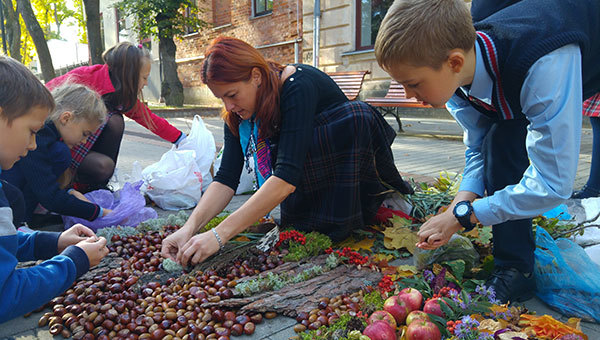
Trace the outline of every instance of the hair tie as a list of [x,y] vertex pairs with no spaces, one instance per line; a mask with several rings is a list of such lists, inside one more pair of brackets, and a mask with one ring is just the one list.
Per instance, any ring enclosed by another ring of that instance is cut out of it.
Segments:
[[143,49],[143,45],[142,44],[138,44],[137,46],[139,49]]

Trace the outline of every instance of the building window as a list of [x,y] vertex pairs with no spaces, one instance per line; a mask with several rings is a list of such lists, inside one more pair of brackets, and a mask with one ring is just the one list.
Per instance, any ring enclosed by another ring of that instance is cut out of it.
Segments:
[[258,16],[265,15],[272,12],[273,6],[273,0],[253,0],[253,2],[254,16]]
[[[195,33],[195,31],[193,27],[189,26],[185,25],[187,26],[184,26],[184,34],[190,34]],[[188,6],[186,7],[185,8],[183,14],[186,18],[190,17],[193,15],[190,7]]]
[[357,17],[356,44],[356,49],[359,50],[371,49],[373,48],[379,27],[389,8],[393,4],[393,0],[357,0],[357,12],[356,19]]

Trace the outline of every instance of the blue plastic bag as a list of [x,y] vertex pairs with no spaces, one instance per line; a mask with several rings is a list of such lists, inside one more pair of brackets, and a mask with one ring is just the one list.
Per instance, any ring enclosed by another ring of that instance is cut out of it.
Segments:
[[157,212],[153,209],[149,207],[145,207],[146,202],[144,197],[139,190],[143,182],[140,181],[135,183],[126,183],[122,189],[114,193],[107,190],[98,190],[90,192],[85,195],[91,202],[97,204],[103,208],[112,210],[112,212],[105,216],[92,221],[71,216],[63,216],[65,230],[69,228],[76,223],[80,223],[95,231],[104,228],[118,225],[125,226],[136,226],[140,223],[149,219],[157,218]]
[[537,288],[537,296],[545,302],[565,315],[578,317],[588,321],[600,322],[600,266],[592,261],[582,247],[570,240],[563,238],[555,240],[542,228],[538,226],[536,233],[536,243],[537,247],[535,253],[536,264],[534,270]]

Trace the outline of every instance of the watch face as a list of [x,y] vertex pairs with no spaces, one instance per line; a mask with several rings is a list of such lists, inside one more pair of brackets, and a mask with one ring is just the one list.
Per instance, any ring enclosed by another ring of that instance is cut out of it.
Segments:
[[465,204],[461,204],[456,207],[456,211],[457,215],[462,216],[466,215],[469,209],[467,205]]

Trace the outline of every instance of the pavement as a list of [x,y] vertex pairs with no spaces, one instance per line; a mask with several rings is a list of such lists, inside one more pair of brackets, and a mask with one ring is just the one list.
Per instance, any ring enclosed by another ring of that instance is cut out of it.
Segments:
[[[440,171],[445,170],[460,173],[464,167],[464,146],[461,141],[462,131],[454,120],[435,117],[423,117],[411,116],[402,118],[404,133],[399,133],[392,146],[396,165],[405,178],[413,178],[417,181],[430,181],[439,176]],[[159,160],[161,155],[170,149],[171,145],[152,134],[136,123],[127,119],[125,132],[117,166],[119,178],[123,179],[133,171],[135,161],[143,168]],[[47,328],[39,329],[36,324],[43,311],[26,317],[22,317],[0,324],[0,339],[16,339],[20,340],[41,339],[53,339]],[[257,325],[254,335],[246,335],[233,338],[248,340],[278,340],[287,339],[296,335],[292,328],[296,323],[295,319],[280,316]],[[581,187],[586,181],[589,174],[592,144],[590,128],[584,128],[583,133],[579,166],[575,183],[576,188]],[[207,112],[208,117],[203,117],[204,123],[213,134],[218,149],[223,145],[223,122],[211,112]],[[561,321],[566,321],[568,318],[551,309],[539,299],[534,298],[523,303],[525,307],[540,314],[548,314]],[[600,340],[600,324],[582,322],[582,330],[592,340]],[[168,119],[171,123],[185,132],[189,131],[192,121],[191,117],[174,117]],[[240,195],[235,197],[225,210],[234,211],[248,199],[249,195]],[[168,211],[156,209],[160,217],[173,213]],[[393,117],[386,117],[391,126],[398,128]],[[411,263],[411,259],[392,264]],[[275,210],[272,214],[277,218],[279,211]]]

